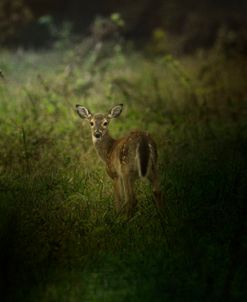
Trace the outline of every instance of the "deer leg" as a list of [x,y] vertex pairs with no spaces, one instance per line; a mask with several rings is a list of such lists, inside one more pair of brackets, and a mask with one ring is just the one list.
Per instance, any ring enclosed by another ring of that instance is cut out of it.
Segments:
[[114,179],[114,185],[115,201],[116,211],[119,212],[120,212],[120,211],[122,207],[122,196],[123,190],[122,181],[120,177],[118,177]]
[[125,201],[127,213],[128,216],[130,216],[132,215],[137,203],[137,201],[134,192],[134,180],[127,176],[123,177],[123,182],[125,197]]

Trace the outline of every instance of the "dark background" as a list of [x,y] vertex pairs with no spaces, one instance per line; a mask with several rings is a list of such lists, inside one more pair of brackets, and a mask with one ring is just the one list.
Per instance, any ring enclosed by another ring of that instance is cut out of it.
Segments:
[[21,44],[25,46],[47,46],[47,41],[50,41],[50,34],[45,25],[39,22],[41,16],[50,16],[55,23],[59,26],[66,22],[70,22],[72,28],[72,32],[78,34],[87,34],[90,26],[96,16],[103,16],[107,17],[114,12],[119,12],[125,23],[123,31],[124,36],[137,42],[147,41],[155,28],[162,28],[169,34],[179,37],[184,36],[179,46],[183,52],[190,52],[199,47],[210,47],[214,43],[219,28],[223,26],[228,30],[240,33],[242,42],[246,40],[245,36],[247,4],[245,0],[220,0],[216,1],[210,0],[201,1],[191,0],[182,1],[176,0],[138,0],[134,1],[124,0],[117,1],[109,0],[105,1],[95,0],[87,1],[69,0],[0,0],[0,41],[2,44],[13,45]]

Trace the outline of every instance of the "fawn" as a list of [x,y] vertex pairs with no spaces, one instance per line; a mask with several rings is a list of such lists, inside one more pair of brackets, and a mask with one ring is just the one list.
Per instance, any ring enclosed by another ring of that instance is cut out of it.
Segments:
[[[113,179],[114,185],[116,209],[120,211],[125,205],[128,215],[131,215],[137,203],[134,192],[134,184],[136,179],[145,177],[150,180],[155,198],[155,202],[158,209],[161,209],[161,201],[158,181],[156,164],[157,162],[157,151],[156,144],[148,133],[140,131],[133,131],[128,135],[119,139],[113,139],[108,132],[108,126],[111,120],[111,119],[119,117],[122,111],[123,105],[121,104],[115,106],[106,114],[93,114],[86,108],[76,104],[76,110],[79,116],[88,120],[91,126],[92,137],[93,143],[101,159],[105,162],[108,175]],[[122,203],[125,196],[125,204]]]

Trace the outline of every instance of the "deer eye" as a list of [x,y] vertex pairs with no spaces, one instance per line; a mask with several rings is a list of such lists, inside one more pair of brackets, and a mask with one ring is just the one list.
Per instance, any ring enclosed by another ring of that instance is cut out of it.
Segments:
[[94,126],[94,122],[92,120],[90,123],[91,126]]
[[107,126],[108,124],[108,122],[106,120],[103,124],[103,126]]

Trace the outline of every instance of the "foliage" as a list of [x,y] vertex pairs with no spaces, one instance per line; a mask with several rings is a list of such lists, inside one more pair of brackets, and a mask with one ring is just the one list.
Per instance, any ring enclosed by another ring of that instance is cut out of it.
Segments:
[[17,30],[32,20],[32,13],[28,6],[24,3],[26,2],[22,0],[14,0],[10,1],[6,0],[1,0],[0,3],[0,33],[1,31],[0,39],[0,43],[2,43],[11,38],[15,35]]
[[[1,239],[0,256],[3,299],[7,301],[214,301],[224,300],[243,302],[246,298],[246,278],[244,268],[246,261],[246,205],[245,198],[247,178],[246,171],[246,62],[240,55],[227,57],[217,49],[192,57],[176,58],[170,55],[156,57],[149,60],[139,53],[129,50],[127,56],[119,46],[106,57],[96,47],[89,50],[85,42],[72,49],[58,49],[37,53],[29,51],[1,51],[0,66],[4,76],[0,81],[0,223]],[[159,146],[159,172],[165,207],[165,218],[159,216],[152,202],[152,195],[147,184],[139,184],[137,189],[139,201],[137,212],[131,220],[115,215],[112,193],[112,185],[92,146],[89,128],[75,115],[74,108],[76,103],[84,104],[94,111],[108,110],[114,103],[124,103],[123,117],[111,125],[111,132],[116,138],[135,128],[142,128],[152,133]]]

